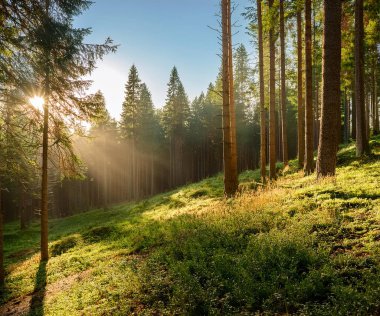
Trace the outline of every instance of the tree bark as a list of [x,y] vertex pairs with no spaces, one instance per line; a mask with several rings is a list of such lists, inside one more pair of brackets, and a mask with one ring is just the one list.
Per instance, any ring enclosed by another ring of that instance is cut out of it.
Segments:
[[299,167],[303,168],[304,164],[305,148],[305,116],[303,100],[303,76],[302,72],[303,62],[303,56],[302,33],[302,16],[300,8],[297,12],[297,53],[298,57],[297,64],[297,68],[298,80],[297,78],[298,86],[298,157]]
[[349,104],[347,94],[347,88],[344,89],[344,94],[343,98],[344,102],[344,143],[348,144],[350,131],[349,128]]
[[22,186],[22,183],[20,186],[20,200],[19,204],[20,216],[20,229],[23,230],[27,228],[27,223],[26,204],[26,196],[25,190]]
[[355,0],[355,95],[356,117],[356,155],[359,157],[369,152],[369,146],[368,139],[366,133],[366,114],[365,105],[364,82],[364,32],[363,9],[363,0]]
[[[41,194],[41,261],[47,261],[49,257],[48,254],[48,121],[49,113],[48,100],[46,100],[44,106],[44,119],[43,128],[42,161],[42,171]],[[46,96],[49,95],[47,87]],[[48,83],[45,85],[48,87]],[[48,81],[48,77],[46,80]]]
[[377,58],[378,58],[377,54],[377,50],[375,48],[375,53],[373,58],[372,73],[372,98],[371,96],[372,104],[372,112],[373,130],[373,134],[375,135],[379,134],[379,118],[378,114],[377,95],[377,73],[376,69],[377,65]]
[[266,136],[266,111],[265,106],[264,83],[264,73],[263,50],[263,42],[262,19],[261,0],[257,0],[257,5],[258,27],[258,34],[259,56],[259,74],[260,96],[260,162],[261,178],[264,183],[266,180],[266,149],[267,145]]
[[342,11],[341,0],[324,0],[324,8],[323,59],[322,72],[323,80],[322,105],[320,139],[318,150],[317,167],[317,177],[335,176],[337,151],[339,142],[338,138],[339,134],[337,122],[339,122],[340,108],[340,82],[341,60],[341,25]]
[[229,66],[228,64],[229,70],[229,80],[230,100],[229,104],[230,108],[231,132],[231,166],[232,176],[234,183],[234,191],[236,192],[238,188],[238,181],[237,148],[236,125],[236,120],[235,103],[234,96],[233,59],[232,31],[232,25],[231,18],[232,20],[231,5],[231,0],[228,0],[227,13],[228,25],[227,29],[229,34],[228,35],[228,52]]
[[223,77],[222,75],[223,93],[223,111],[222,115],[223,119],[223,151],[224,173],[225,196],[232,196],[236,193],[237,187],[237,180],[234,176],[232,168],[232,158],[231,135],[230,101],[231,101],[230,95],[231,91],[230,83],[229,50],[231,33],[228,15],[230,11],[230,0],[221,0],[222,22],[222,69]]
[[0,183],[0,287],[3,287],[4,285],[5,278],[4,259],[4,253],[3,234],[4,236],[3,227],[3,218],[2,203],[1,192],[2,188]]
[[375,81],[374,99],[375,115],[375,122],[374,133],[375,135],[379,134],[380,130],[379,123],[379,113],[378,96],[378,91],[377,82]]
[[351,100],[352,100],[351,104],[352,122],[351,138],[354,140],[356,140],[356,113],[355,88],[355,83],[353,80],[352,87],[352,93]]
[[307,175],[313,172],[314,168],[314,158],[313,153],[314,149],[313,126],[313,111],[312,88],[312,41],[311,18],[311,0],[305,0],[305,48],[306,70],[306,94],[305,117],[305,161],[304,170]]
[[[269,32],[269,40],[270,62],[270,93],[269,116],[269,153],[270,173],[269,175],[271,180],[276,178],[276,105],[275,82],[276,73],[275,58],[275,37],[274,26],[271,24]],[[269,0],[269,9],[273,11],[273,0]]]
[[281,56],[281,119],[282,125],[281,123],[282,133],[282,143],[283,161],[285,166],[289,165],[288,164],[288,141],[287,132],[286,97],[286,92],[285,69],[285,38],[284,5],[284,0],[280,0],[280,34]]

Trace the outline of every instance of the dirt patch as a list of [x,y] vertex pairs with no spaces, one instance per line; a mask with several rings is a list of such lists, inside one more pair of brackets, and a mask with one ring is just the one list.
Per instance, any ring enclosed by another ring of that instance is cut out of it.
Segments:
[[17,316],[28,315],[34,300],[40,300],[42,304],[47,302],[54,298],[60,292],[68,290],[74,283],[79,282],[90,275],[92,273],[92,269],[90,269],[85,271],[69,276],[54,283],[48,284],[44,290],[39,290],[31,293],[22,297],[19,297],[11,300],[2,306],[0,308],[0,315],[5,316]]

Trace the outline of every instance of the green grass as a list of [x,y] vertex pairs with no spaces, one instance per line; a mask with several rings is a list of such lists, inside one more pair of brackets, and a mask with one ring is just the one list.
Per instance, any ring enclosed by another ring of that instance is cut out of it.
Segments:
[[[266,188],[259,184],[259,171],[248,171],[240,175],[240,193],[236,199],[224,199],[223,194],[223,179],[220,175],[141,202],[115,206],[108,210],[97,210],[50,222],[50,261],[45,265],[39,264],[38,250],[39,232],[37,222],[25,231],[19,231],[16,223],[7,224],[5,236],[7,273],[6,286],[2,300],[6,307],[17,307],[17,311],[37,315],[174,315],[281,314],[318,315],[374,315],[380,312],[380,137],[371,140],[373,155],[358,160],[354,157],[354,145],[340,148],[337,178],[317,181],[315,175],[305,177],[297,169],[295,160],[280,179]],[[13,304],[17,300],[26,304]]]

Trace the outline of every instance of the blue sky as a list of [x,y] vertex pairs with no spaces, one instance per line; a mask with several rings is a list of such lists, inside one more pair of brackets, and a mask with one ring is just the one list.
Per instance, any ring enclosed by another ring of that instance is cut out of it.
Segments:
[[[218,55],[220,49],[216,33],[207,26],[217,27],[217,19],[215,15],[218,11],[219,0],[97,0],[84,14],[76,18],[75,23],[76,27],[91,27],[93,31],[92,35],[87,38],[88,42],[99,43],[109,36],[120,46],[117,53],[108,55],[103,61],[98,63],[98,67],[90,78],[94,81],[91,92],[100,89],[104,93],[108,108],[112,116],[118,119],[120,114],[124,95],[124,87],[127,80],[129,69],[133,63],[137,66],[141,80],[147,84],[152,93],[153,100],[156,107],[163,107],[165,100],[167,84],[172,66],[177,66],[179,73],[188,95],[192,99],[208,86],[209,82],[213,82],[217,75],[220,62]],[[241,26],[234,31],[240,31],[234,38],[234,44],[244,43],[249,52],[253,51],[245,30],[246,21],[239,15],[249,4],[249,0],[235,1],[238,6],[233,18]]]

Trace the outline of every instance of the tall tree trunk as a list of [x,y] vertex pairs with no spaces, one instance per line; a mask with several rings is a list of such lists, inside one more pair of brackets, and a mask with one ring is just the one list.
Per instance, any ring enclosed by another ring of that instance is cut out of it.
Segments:
[[342,11],[341,0],[324,0],[324,15],[323,64],[322,68],[323,74],[323,84],[322,107],[320,138],[317,162],[317,176],[322,177],[335,175],[336,165],[336,160],[338,145],[338,126],[340,111],[340,82],[341,60],[341,25]]
[[351,138],[354,140],[356,140],[356,105],[355,88],[355,83],[353,80],[352,85],[352,93],[351,100],[352,100],[351,104],[352,122]]
[[20,229],[23,230],[27,228],[27,223],[26,204],[26,193],[24,188],[21,183],[20,188],[20,200],[19,204],[20,216]]
[[[269,32],[269,40],[270,62],[270,93],[269,116],[269,152],[270,174],[270,179],[276,179],[276,105],[275,82],[276,75],[275,56],[275,37],[274,26],[271,24]],[[270,10],[273,10],[273,0],[269,0],[269,6]]]
[[349,140],[349,104],[347,94],[347,88],[344,89],[344,94],[343,98],[344,102],[344,142],[347,144]]
[[236,120],[235,103],[234,96],[233,59],[232,31],[232,23],[231,0],[228,0],[227,13],[228,24],[227,29],[229,34],[228,37],[228,55],[229,63],[228,68],[229,66],[229,80],[230,100],[229,104],[230,108],[231,132],[231,163],[232,177],[234,180],[234,187],[235,193],[238,188],[238,177],[237,148],[236,125]]
[[230,11],[230,0],[221,0],[222,22],[222,68],[223,77],[222,75],[223,87],[223,111],[222,115],[223,119],[223,151],[224,173],[224,183],[226,196],[233,196],[237,189],[237,180],[234,176],[232,168],[232,159],[231,136],[230,102],[231,100],[230,95],[231,89],[230,84],[229,49],[231,33],[228,15]]
[[377,73],[376,69],[377,65],[377,58],[378,58],[377,54],[377,50],[375,48],[375,54],[373,58],[372,73],[372,105],[373,125],[373,131],[374,135],[380,134],[379,133],[379,118],[378,114],[377,95]]
[[375,135],[379,134],[380,130],[379,123],[379,113],[378,96],[378,88],[376,80],[375,81],[374,99],[375,115],[375,122],[374,133]]
[[314,166],[314,160],[313,153],[314,149],[313,126],[313,111],[312,88],[312,41],[311,18],[311,0],[305,0],[305,48],[306,70],[306,94],[305,117],[305,163],[304,168],[305,174],[309,174],[313,172]]
[[[46,64],[45,79],[45,98],[43,118],[43,131],[42,154],[42,168],[41,191],[41,261],[47,261],[49,257],[48,252],[48,145],[49,113],[50,78],[50,51],[45,51],[45,57],[47,60]],[[49,18],[49,14],[50,0],[45,0],[46,10],[46,17]]]
[[267,181],[266,180],[266,149],[267,145],[266,136],[266,111],[265,106],[264,83],[264,74],[263,51],[263,42],[262,19],[261,0],[257,0],[257,6],[258,26],[259,64],[259,74],[260,96],[260,163],[261,177],[263,182]]
[[320,117],[319,100],[319,81],[316,77],[316,83],[315,102],[315,128],[316,130],[314,134],[316,135],[315,144],[314,144],[317,149],[319,145],[320,121]]
[[281,117],[282,125],[281,123],[282,131],[282,143],[283,161],[285,166],[289,165],[288,164],[288,146],[287,131],[286,98],[286,93],[285,70],[285,38],[284,5],[284,0],[280,0],[280,34],[281,56]]
[[[46,100],[44,107],[43,131],[42,158],[42,171],[41,194],[41,261],[48,261],[48,121],[49,113],[48,100]],[[50,95],[47,92],[46,95]]]
[[369,146],[368,139],[366,133],[366,115],[365,104],[364,81],[364,32],[363,9],[363,0],[355,0],[355,95],[356,117],[356,155],[359,157],[366,153],[369,153]]
[[107,210],[109,197],[108,190],[108,183],[107,166],[106,151],[107,153],[106,142],[106,133],[104,125],[102,128],[102,144],[103,150],[104,150],[102,159],[103,169],[103,197],[104,195],[103,204],[103,208]]
[[319,145],[319,121],[320,117],[319,108],[319,81],[316,72],[317,51],[316,47],[317,43],[316,38],[316,32],[317,28],[316,23],[316,9],[314,9],[313,12],[313,48],[314,46],[313,55],[313,64],[314,62],[313,71],[313,90],[314,112],[314,149],[317,150]]
[[365,118],[366,126],[366,137],[368,141],[370,137],[370,108],[371,104],[370,95],[370,86],[368,87],[367,85],[367,89],[365,89],[365,102],[366,120]]
[[4,253],[3,234],[4,236],[3,227],[3,220],[2,201],[1,192],[2,194],[1,182],[0,184],[0,287],[3,287],[4,285],[5,278],[4,259]]
[[374,133],[375,123],[375,112],[374,99],[375,81],[375,68],[374,58],[372,58],[371,63],[371,72],[370,77],[371,75],[370,96],[370,107],[371,119],[372,129]]
[[297,78],[298,86],[298,146],[298,155],[299,167],[303,168],[304,164],[305,152],[305,112],[303,100],[303,75],[302,71],[303,63],[303,56],[302,33],[302,19],[301,8],[297,12],[297,59],[298,57],[297,64],[297,68],[298,80]]

